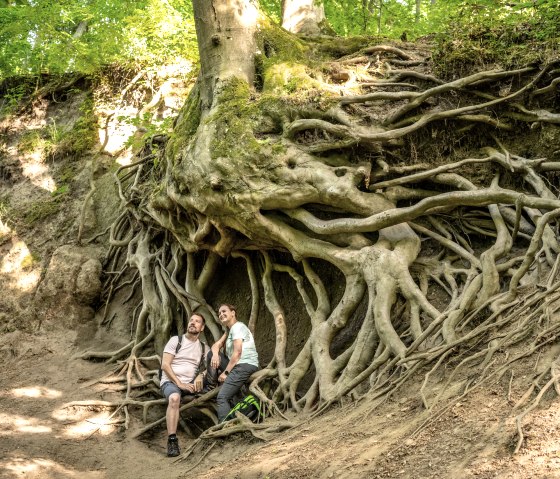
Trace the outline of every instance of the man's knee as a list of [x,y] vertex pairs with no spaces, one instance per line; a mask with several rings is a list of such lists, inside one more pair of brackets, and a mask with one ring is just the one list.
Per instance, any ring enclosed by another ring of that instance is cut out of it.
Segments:
[[169,397],[168,402],[168,406],[171,408],[177,408],[180,406],[181,400],[181,395],[178,393],[172,393]]

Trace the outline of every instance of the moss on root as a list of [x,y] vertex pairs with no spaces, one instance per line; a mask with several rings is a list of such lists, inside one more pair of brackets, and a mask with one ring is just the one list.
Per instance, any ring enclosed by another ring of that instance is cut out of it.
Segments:
[[192,89],[180,114],[177,118],[169,143],[169,155],[171,159],[175,159],[179,153],[179,145],[183,145],[188,144],[189,140],[195,133],[200,123],[201,116],[200,95],[200,91],[197,83]]
[[217,134],[213,137],[211,152],[212,158],[229,157],[235,157],[251,163],[261,155],[261,146],[254,136],[253,129],[260,118],[258,102],[249,102],[250,94],[249,85],[242,80],[234,77],[227,82],[219,93],[217,110],[205,120],[215,124]]

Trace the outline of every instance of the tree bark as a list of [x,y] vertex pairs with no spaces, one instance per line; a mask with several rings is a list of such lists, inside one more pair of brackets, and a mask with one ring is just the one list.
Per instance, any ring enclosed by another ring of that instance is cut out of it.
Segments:
[[292,33],[315,34],[320,34],[322,31],[322,25],[326,20],[323,2],[314,0],[283,0],[282,5],[282,27]]
[[196,28],[199,50],[201,70],[200,75],[201,99],[203,110],[211,108],[213,103],[214,92],[226,80],[232,77],[236,77],[245,81],[249,84],[253,84],[255,73],[254,59],[257,48],[255,38],[255,34],[260,12],[252,0],[193,0]]

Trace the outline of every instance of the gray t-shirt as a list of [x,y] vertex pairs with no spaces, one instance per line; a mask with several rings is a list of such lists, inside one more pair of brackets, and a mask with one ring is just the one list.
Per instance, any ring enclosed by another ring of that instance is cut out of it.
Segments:
[[250,364],[259,367],[258,355],[255,344],[254,339],[252,334],[246,325],[238,321],[231,327],[226,340],[226,354],[230,359],[233,352],[233,341],[240,338],[243,342],[242,347],[242,354],[237,364]]

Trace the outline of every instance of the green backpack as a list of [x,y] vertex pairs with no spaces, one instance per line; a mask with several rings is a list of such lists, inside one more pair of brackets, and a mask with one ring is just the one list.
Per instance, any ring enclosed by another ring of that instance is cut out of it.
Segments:
[[223,422],[231,420],[235,418],[235,413],[238,412],[248,417],[252,422],[256,423],[260,423],[264,418],[264,414],[261,409],[261,405],[260,401],[251,394],[250,394],[240,401],[233,407],[225,418]]

